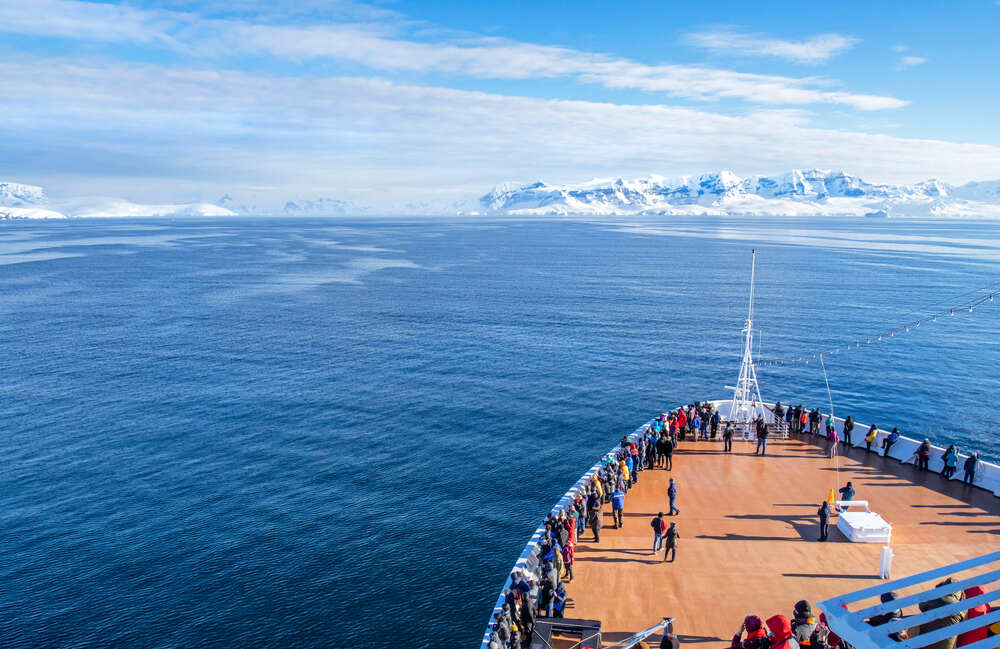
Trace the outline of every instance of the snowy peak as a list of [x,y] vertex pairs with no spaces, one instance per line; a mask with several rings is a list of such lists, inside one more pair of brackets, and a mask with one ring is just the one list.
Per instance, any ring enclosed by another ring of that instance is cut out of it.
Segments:
[[15,207],[32,207],[46,204],[47,200],[42,187],[17,183],[5,182],[0,182],[0,206]]
[[283,208],[283,212],[288,215],[335,215],[339,216],[346,215],[352,206],[349,202],[332,198],[322,197],[317,199],[307,200],[295,200],[286,202]]
[[937,180],[929,180],[911,185],[874,184],[842,171],[815,169],[795,169],[776,176],[755,175],[743,179],[730,171],[666,178],[654,175],[630,181],[619,178],[593,181],[575,186],[551,186],[541,182],[499,185],[480,199],[481,207],[492,212],[531,214],[631,214],[643,212],[687,214],[783,214],[796,215],[853,214],[860,215],[875,213],[944,216],[951,214],[992,216],[1000,214],[1000,180],[954,187]]

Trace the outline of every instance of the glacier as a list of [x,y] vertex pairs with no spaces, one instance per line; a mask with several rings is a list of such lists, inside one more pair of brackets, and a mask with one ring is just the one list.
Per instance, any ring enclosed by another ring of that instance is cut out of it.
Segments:
[[653,175],[632,180],[600,179],[576,185],[549,185],[542,182],[500,184],[480,199],[480,205],[487,213],[521,215],[610,215],[661,214],[665,215],[864,216],[1000,217],[1000,181],[976,182],[955,186],[936,180],[929,180],[910,185],[875,184],[844,172],[818,169],[796,169],[780,175],[741,177],[729,170],[696,175],[672,177]]

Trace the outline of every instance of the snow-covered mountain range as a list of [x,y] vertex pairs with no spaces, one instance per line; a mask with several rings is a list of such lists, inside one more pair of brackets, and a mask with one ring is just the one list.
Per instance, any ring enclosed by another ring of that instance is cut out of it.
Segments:
[[208,203],[157,204],[139,204],[120,198],[90,197],[73,199],[56,203],[50,201],[41,187],[16,183],[0,182],[0,220],[33,218],[54,219],[97,217],[166,216],[236,216],[235,212],[219,205]]
[[508,183],[499,185],[479,200],[482,207],[488,213],[523,214],[696,214],[716,215],[739,214],[803,216],[818,215],[897,216],[967,216],[1000,217],[1000,181],[976,182],[956,187],[933,179],[911,185],[872,184],[842,171],[812,170],[791,170],[783,175],[741,177],[729,171],[670,178],[655,175],[628,181],[619,178],[596,180],[584,184],[556,186],[538,182],[524,184]]
[[795,170],[781,175],[740,177],[728,171],[670,178],[655,175],[628,181],[619,178],[593,181],[578,185],[548,185],[542,182],[500,184],[479,200],[412,202],[395,205],[368,205],[327,197],[289,200],[270,207],[235,201],[229,193],[214,203],[143,204],[119,198],[95,197],[50,201],[41,187],[0,181],[0,219],[23,218],[82,218],[86,217],[283,215],[292,216],[358,216],[375,215],[430,216],[500,214],[523,215],[570,214],[607,215],[657,214],[674,215],[724,215],[829,216],[838,215],[875,216],[1000,217],[1000,180],[953,186],[933,179],[910,185],[874,184],[842,171]]

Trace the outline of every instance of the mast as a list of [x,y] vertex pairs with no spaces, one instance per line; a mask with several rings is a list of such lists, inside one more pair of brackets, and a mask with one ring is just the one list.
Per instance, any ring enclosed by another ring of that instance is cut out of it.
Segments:
[[756,252],[754,248],[752,255],[751,276],[750,280],[748,313],[742,333],[744,342],[741,366],[730,409],[729,420],[738,424],[747,423],[764,414],[764,410],[757,380],[755,365],[752,355],[753,325],[753,308]]

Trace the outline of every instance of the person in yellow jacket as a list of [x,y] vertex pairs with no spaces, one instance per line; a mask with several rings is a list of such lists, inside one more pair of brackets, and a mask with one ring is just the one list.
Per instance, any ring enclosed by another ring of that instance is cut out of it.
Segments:
[[871,452],[871,448],[877,437],[879,431],[878,430],[877,425],[873,424],[870,428],[865,437],[864,440],[866,444],[866,452]]

